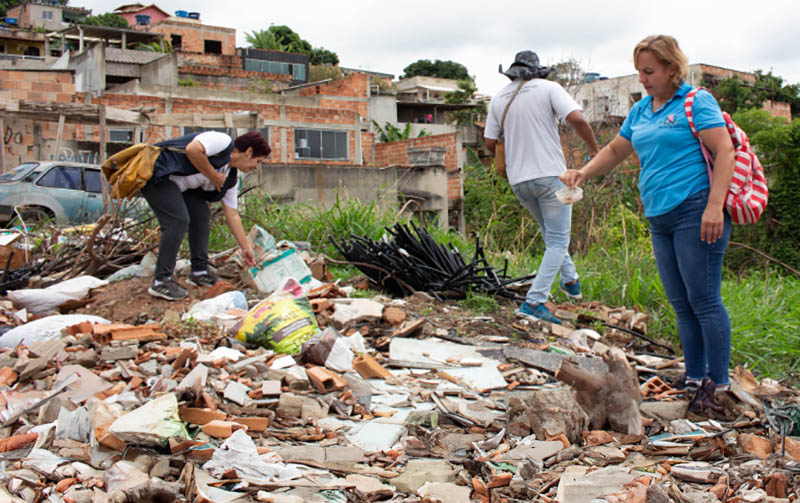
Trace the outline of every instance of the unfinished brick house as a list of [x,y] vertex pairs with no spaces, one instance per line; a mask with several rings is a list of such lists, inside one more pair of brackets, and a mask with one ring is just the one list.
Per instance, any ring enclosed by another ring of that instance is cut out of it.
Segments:
[[[149,26],[147,31],[135,30],[143,36],[161,36],[172,41],[173,53],[144,55],[130,48],[131,31],[125,31],[117,48],[80,41],[84,51],[72,51],[59,61],[60,69],[0,70],[0,100],[90,104],[141,112],[141,123],[108,127],[106,132],[108,156],[134,142],[153,142],[199,130],[222,130],[233,136],[249,130],[259,130],[267,137],[273,151],[266,167],[249,181],[261,184],[276,200],[331,202],[340,196],[374,200],[389,190],[391,205],[414,199],[422,211],[436,213],[441,224],[461,225],[461,149],[459,133],[440,134],[391,144],[377,144],[369,126],[378,101],[371,99],[370,75],[354,71],[340,79],[308,83],[308,57],[304,55],[235,48],[235,29],[205,25],[198,19],[170,16]],[[58,123],[21,118],[0,112],[4,119],[3,166],[7,169],[25,161],[54,159],[99,162],[99,126],[63,124],[61,138],[57,141]],[[406,150],[434,147],[444,154],[436,166],[410,166]]]
[[[644,96],[646,92],[638,80],[638,75],[634,74],[619,77],[598,79],[582,84],[571,90],[576,99],[582,106],[587,117],[591,121],[596,121],[626,117],[632,106]],[[688,75],[686,82],[693,86],[699,86],[704,83],[715,83],[734,76],[747,83],[755,82],[755,74],[706,64],[699,63],[688,66]],[[770,101],[764,104],[764,108],[770,111],[774,116],[783,117],[791,120],[789,105],[785,103],[774,103]]]

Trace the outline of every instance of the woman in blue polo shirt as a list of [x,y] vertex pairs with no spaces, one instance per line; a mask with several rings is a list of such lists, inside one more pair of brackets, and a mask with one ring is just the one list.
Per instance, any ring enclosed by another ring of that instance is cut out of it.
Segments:
[[711,378],[719,391],[729,387],[728,369],[730,356],[730,319],[722,301],[720,290],[722,262],[731,231],[731,220],[724,210],[723,201],[733,174],[734,150],[719,107],[714,98],[706,91],[697,92],[693,107],[694,122],[704,144],[714,155],[713,181],[709,182],[707,167],[699,143],[691,132],[684,109],[684,100],[692,88],[683,81],[687,75],[687,59],[672,36],[659,35],[646,37],[634,49],[634,63],[648,96],[635,104],[616,137],[580,170],[571,170],[560,177],[567,186],[574,187],[586,179],[607,173],[635,150],[640,160],[639,187],[645,213],[648,219],[657,266],[667,296],[676,313],[678,328],[685,359],[687,387],[698,387],[704,378]]

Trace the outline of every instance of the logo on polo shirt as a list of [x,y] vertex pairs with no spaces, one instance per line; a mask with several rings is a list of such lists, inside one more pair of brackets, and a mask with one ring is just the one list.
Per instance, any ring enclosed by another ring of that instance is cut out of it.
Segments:
[[659,127],[666,128],[672,128],[679,127],[678,119],[674,113],[673,114],[669,114],[660,122]]

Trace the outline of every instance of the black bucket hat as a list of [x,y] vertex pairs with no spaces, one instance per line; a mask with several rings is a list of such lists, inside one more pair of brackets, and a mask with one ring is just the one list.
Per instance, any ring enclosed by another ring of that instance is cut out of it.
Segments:
[[512,80],[519,78],[525,80],[529,80],[535,78],[546,78],[551,72],[555,70],[553,67],[545,67],[540,65],[538,56],[535,52],[527,50],[516,53],[514,61],[506,72],[502,70],[502,63],[499,67],[499,72],[505,75]]

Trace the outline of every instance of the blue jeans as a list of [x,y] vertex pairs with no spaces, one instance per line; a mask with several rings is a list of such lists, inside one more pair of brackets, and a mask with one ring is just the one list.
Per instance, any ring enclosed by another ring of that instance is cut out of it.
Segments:
[[526,295],[526,302],[532,305],[537,305],[547,301],[555,277],[560,271],[563,282],[570,283],[577,280],[578,276],[576,269],[568,254],[571,228],[571,205],[564,205],[555,197],[555,192],[565,186],[556,176],[530,180],[513,185],[512,189],[518,200],[531,214],[539,225],[546,247],[541,263],[531,287]]
[[731,337],[730,319],[721,297],[721,276],[723,259],[731,233],[731,221],[726,212],[723,236],[711,245],[700,240],[701,220],[710,192],[706,189],[687,198],[677,207],[666,214],[648,218],[656,262],[666,295],[676,314],[679,335],[685,358],[686,377],[692,379],[710,378],[718,385],[729,384],[728,370],[730,357]]

